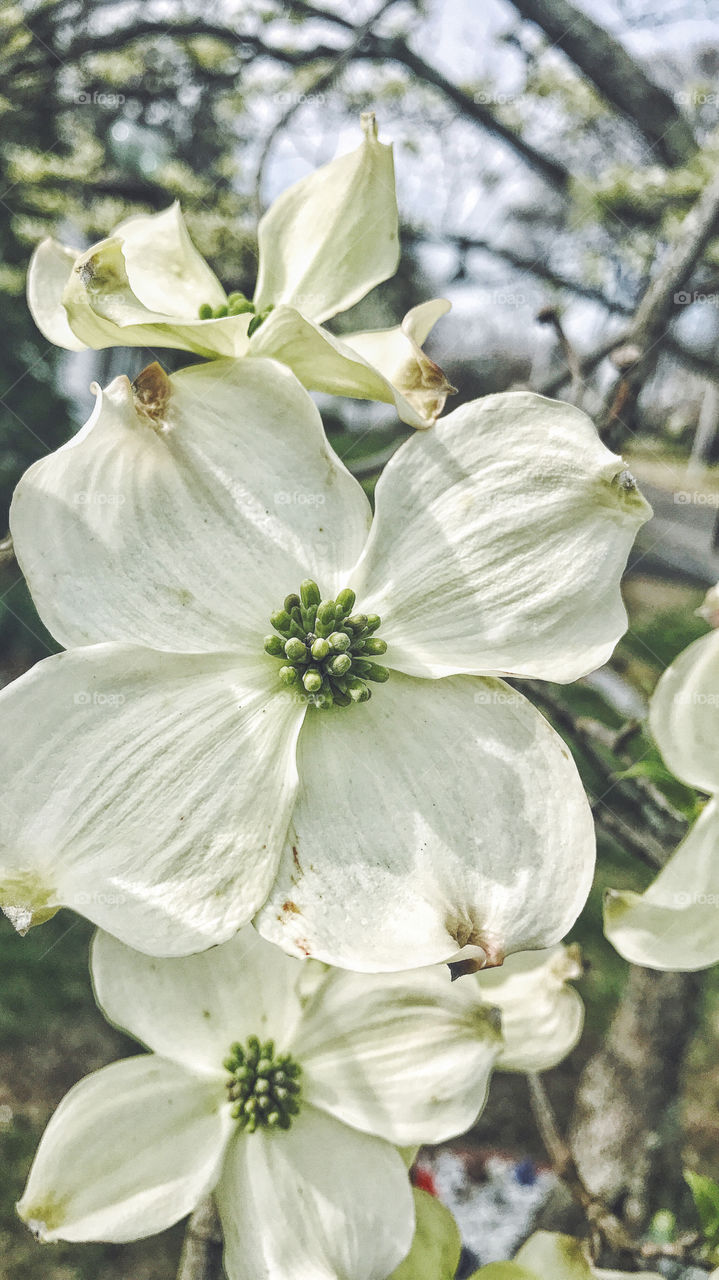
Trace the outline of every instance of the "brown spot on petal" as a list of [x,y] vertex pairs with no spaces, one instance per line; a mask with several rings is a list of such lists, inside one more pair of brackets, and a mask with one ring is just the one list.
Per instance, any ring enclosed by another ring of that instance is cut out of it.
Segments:
[[282,905],[282,910],[287,913],[300,913],[300,908],[293,902],[287,899]]
[[142,370],[132,384],[134,402],[138,414],[148,420],[156,429],[166,426],[167,411],[172,392],[170,379],[159,363],[155,361]]

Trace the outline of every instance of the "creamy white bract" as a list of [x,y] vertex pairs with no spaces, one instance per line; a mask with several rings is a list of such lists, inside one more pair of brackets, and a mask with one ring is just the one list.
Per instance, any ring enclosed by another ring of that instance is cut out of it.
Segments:
[[[491,966],[513,951],[551,946],[569,929],[586,899],[594,865],[594,824],[567,746],[526,699],[497,677],[504,673],[570,681],[601,664],[626,626],[618,584],[630,544],[649,510],[617,458],[599,442],[591,422],[575,408],[526,393],[492,396],[461,408],[399,448],[378,482],[374,520],[365,493],[329,448],[314,402],[287,369],[269,360],[213,361],[166,378],[156,365],[133,388],[122,376],[99,395],[92,419],[66,446],[34,465],[19,484],[10,516],[17,555],[44,623],[68,651],[42,662],[0,694],[4,803],[0,810],[1,905],[22,929],[66,904],[129,944],[154,955],[186,954],[225,940],[254,916],[261,933],[288,951],[363,971],[400,970],[464,957]],[[351,587],[363,615],[380,614],[389,676],[369,702],[321,711],[278,680],[278,661],[262,650],[272,612],[310,576],[328,599]]]
[[[42,1239],[129,1241],[161,1230],[188,1214],[204,1196],[214,1193],[222,1223],[229,1280],[255,1280],[259,1275],[285,1280],[383,1280],[410,1248],[414,1226],[413,1201],[404,1161],[393,1145],[440,1141],[469,1127],[484,1105],[491,1069],[501,1046],[497,1024],[476,983],[452,984],[446,967],[404,975],[356,975],[310,967],[288,957],[247,929],[220,948],[185,959],[158,960],[143,956],[101,933],[95,938],[91,965],[97,998],[107,1017],[144,1043],[152,1053],[119,1061],[80,1081],[61,1103],[42,1139],[18,1212]],[[250,1044],[254,1036],[264,1045],[248,1070],[254,1083],[253,1132],[239,1120],[226,1059],[234,1042]],[[289,1058],[297,1085],[292,1117],[285,1127],[266,1122],[275,1103],[267,1084],[270,1056]]]
[[[283,192],[260,221],[258,277],[252,308],[233,314],[235,295],[229,295],[192,243],[177,203],[158,214],[134,216],[118,225],[107,238],[81,254],[49,238],[39,245],[30,264],[27,299],[38,327],[50,341],[72,350],[118,346],[174,347],[207,357],[255,355],[280,359],[310,389],[394,404],[399,417],[416,428],[428,428],[442,410],[451,387],[440,369],[421,349],[431,329],[451,304],[433,299],[410,310],[401,325],[383,331],[351,333],[338,340],[321,323],[352,306],[378,284],[395,274],[400,256],[392,147],[379,142],[373,115],[363,116],[364,142],[357,150],[339,157]],[[227,312],[201,320],[199,311]]]
[[[384,1280],[411,1247],[417,1205],[417,1235],[396,1280],[417,1279],[420,1258],[457,1259],[460,1247],[451,1217],[419,1192],[410,1193],[405,1162],[391,1144],[406,1148],[445,1140],[468,1129],[484,1106],[492,1069],[517,1066],[517,1048],[525,1069],[540,1070],[548,1066],[546,1025],[571,991],[558,976],[563,959],[565,979],[577,964],[561,947],[527,961],[510,960],[508,977],[488,983],[485,973],[452,984],[446,967],[431,967],[405,975],[357,975],[289,958],[248,928],[221,946],[197,956],[160,960],[141,955],[101,932],[94,938],[91,963],[95,994],[107,1017],[152,1050],[97,1071],[74,1087],[61,1104],[42,1138],[18,1211],[41,1239],[128,1241],[162,1230],[191,1211],[208,1193],[215,1196],[222,1222],[229,1280],[337,1280]],[[505,1037],[496,1014],[511,987],[512,1028]],[[553,1040],[552,1065],[568,1052],[574,1041],[564,1030]],[[231,1071],[243,1059],[242,1088]]]
[[[635,963],[662,970],[696,970],[719,963],[719,757],[717,727],[719,723],[719,631],[712,631],[687,647],[661,677],[650,704],[650,726],[667,766],[682,780],[711,796],[696,823],[650,887],[642,895],[631,891],[607,890],[604,909],[605,933],[622,956]],[[708,595],[704,616],[716,616],[716,587]]]

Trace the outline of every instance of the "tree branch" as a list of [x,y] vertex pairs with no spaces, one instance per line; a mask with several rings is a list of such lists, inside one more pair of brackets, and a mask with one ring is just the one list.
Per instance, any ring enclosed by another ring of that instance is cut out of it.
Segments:
[[635,409],[642,387],[655,368],[660,352],[660,345],[666,335],[677,293],[682,293],[719,221],[719,171],[683,220],[673,245],[666,254],[660,270],[645,292],[626,334],[616,346],[625,345],[636,350],[634,356],[618,378],[597,424],[601,436],[612,447],[617,448],[626,432],[632,432]]
[[565,0],[511,0],[523,18],[539,26],[555,46],[561,48],[581,72],[589,78],[602,95],[632,123],[636,126],[666,165],[683,164],[698,147],[690,127],[670,95],[654,83],[621,43],[584,13]]
[[212,1199],[208,1198],[199,1205],[190,1218],[187,1226],[183,1248],[176,1280],[221,1280],[224,1275],[222,1264],[222,1235],[218,1216]]

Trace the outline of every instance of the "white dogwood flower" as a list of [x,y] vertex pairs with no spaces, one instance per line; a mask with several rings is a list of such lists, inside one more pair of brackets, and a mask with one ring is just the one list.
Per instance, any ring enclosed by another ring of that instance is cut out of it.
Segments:
[[478,1002],[470,1006],[444,967],[400,976],[358,975],[330,970],[305,984],[306,965],[283,954],[248,928],[224,945],[197,956],[162,961],[143,956],[101,932],[95,937],[91,965],[97,1000],[108,1019],[140,1040],[152,1053],[121,1060],[83,1079],[63,1100],[44,1133],[18,1211],[41,1240],[124,1242],[159,1232],[188,1214],[207,1195],[214,1194],[223,1229],[225,1270],[230,1280],[384,1280],[410,1249],[414,1227],[413,1200],[404,1161],[393,1145],[443,1141],[472,1125],[483,1105],[499,1039],[490,1010]]
[[47,238],[37,247],[28,272],[28,303],[39,328],[50,341],[72,350],[121,346],[175,347],[208,357],[254,355],[281,359],[309,389],[391,403],[405,422],[419,428],[431,426],[452,389],[439,367],[420,349],[433,326],[451,304],[434,299],[412,309],[398,328],[334,337],[321,323],[352,306],[376,285],[395,274],[400,256],[392,147],[379,142],[373,114],[363,115],[364,141],[358,149],[327,164],[283,192],[260,221],[258,278],[253,300],[226,291],[192,243],[177,203],[158,214],[134,216],[118,225],[107,238],[81,253]]
[[68,904],[140,951],[185,954],[225,940],[256,914],[259,930],[288,951],[363,971],[398,970],[465,957],[493,966],[510,952],[550,946],[568,930],[586,900],[594,864],[594,831],[588,804],[568,748],[527,699],[496,677],[501,673],[569,681],[603,663],[626,624],[618,583],[635,531],[650,509],[580,410],[526,393],[493,396],[462,407],[397,450],[377,485],[375,517],[362,489],[328,446],[316,406],[288,370],[272,361],[248,360],[204,363],[167,378],[153,365],[133,388],[124,376],[99,395],[93,417],[75,439],[31,468],[19,484],[10,515],[17,555],[44,623],[68,652],[44,660],[0,694],[4,802],[0,809],[0,901],[21,929]]
[[[709,794],[709,802],[665,867],[644,893],[608,889],[605,899],[604,922],[606,936],[626,960],[658,970],[695,970],[719,963],[719,931],[716,926],[719,903],[719,754],[717,750],[717,726],[719,722],[719,631],[713,631],[690,644],[662,675],[650,703],[650,725],[667,767],[682,781]],[[716,590],[709,593],[709,612],[716,606]]]

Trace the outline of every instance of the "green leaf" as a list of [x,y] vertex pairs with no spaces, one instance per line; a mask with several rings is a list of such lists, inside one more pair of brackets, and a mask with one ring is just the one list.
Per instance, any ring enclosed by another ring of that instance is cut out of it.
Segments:
[[703,1236],[707,1244],[713,1249],[719,1245],[719,1185],[710,1178],[685,1169],[684,1177],[692,1193]]
[[[410,1252],[388,1280],[454,1280],[461,1254],[461,1240],[457,1226],[451,1213],[440,1201],[425,1191],[415,1188],[413,1192],[415,1204],[416,1232]],[[520,1275],[516,1280],[524,1280]]]

